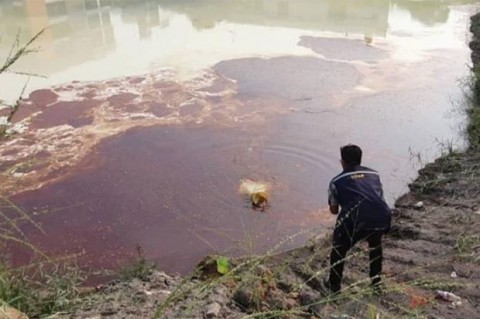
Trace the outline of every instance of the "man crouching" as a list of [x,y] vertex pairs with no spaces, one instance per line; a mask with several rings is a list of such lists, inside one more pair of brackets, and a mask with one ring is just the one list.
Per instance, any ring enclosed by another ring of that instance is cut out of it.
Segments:
[[[384,199],[381,181],[378,172],[366,167],[361,166],[362,151],[358,146],[349,144],[340,148],[343,171],[331,180],[328,191],[330,212],[338,215],[336,224],[333,234],[333,246],[330,258],[330,275],[326,284],[332,294],[341,290],[341,282],[343,274],[344,262],[347,252],[359,241],[364,239],[369,243],[370,275],[372,285],[376,292],[380,292],[382,264],[382,236],[389,230],[391,222],[391,211]],[[339,214],[339,206],[341,209]]]

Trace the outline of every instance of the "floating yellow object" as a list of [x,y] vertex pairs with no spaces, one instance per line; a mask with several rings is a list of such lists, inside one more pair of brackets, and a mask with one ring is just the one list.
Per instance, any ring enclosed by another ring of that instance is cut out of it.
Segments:
[[256,192],[251,195],[251,200],[253,205],[260,208],[265,207],[268,203],[268,197],[267,193],[263,192]]
[[253,181],[249,179],[245,179],[241,181],[239,189],[240,193],[244,194],[244,195],[248,196],[251,201],[253,206],[259,208],[265,208],[268,203],[268,191],[271,186],[267,183]]

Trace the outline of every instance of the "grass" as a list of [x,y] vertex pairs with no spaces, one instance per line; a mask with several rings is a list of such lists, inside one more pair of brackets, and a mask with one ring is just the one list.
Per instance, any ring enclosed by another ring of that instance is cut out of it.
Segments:
[[27,223],[31,225],[35,229],[43,234],[43,230],[40,225],[33,220],[28,213],[7,198],[0,196],[0,245],[4,247],[8,246],[8,244],[14,244],[23,246],[38,256],[45,258],[48,257],[32,243],[28,239],[26,235],[22,230],[22,224]]
[[[0,196],[0,247],[5,249],[10,246],[22,246],[31,252],[34,257],[39,260],[23,267],[10,267],[7,262],[0,263],[0,305],[9,305],[27,314],[31,317],[36,318],[54,314],[58,312],[70,309],[76,305],[80,299],[80,286],[85,278],[84,273],[74,264],[70,262],[50,259],[30,241],[22,229],[28,223],[33,231],[43,232],[42,228],[31,218],[30,214],[7,198]],[[46,29],[42,29],[25,43],[21,45],[19,32],[8,54],[0,68],[0,75],[7,73],[15,73],[30,76],[36,76],[32,74],[17,72],[13,70],[14,65],[21,59],[30,54],[38,52],[38,48],[33,47],[34,43],[43,33]],[[0,125],[0,138],[6,137],[14,114],[18,111],[21,104],[21,98],[26,88],[26,83],[14,105],[9,105],[0,100],[0,105],[9,109],[5,120]]]
[[135,278],[146,281],[151,273],[156,267],[156,262],[150,262],[145,258],[143,250],[141,246],[137,243],[136,248],[137,255],[135,260],[131,263],[121,268],[118,273],[121,279],[125,281],[131,280]]
[[[243,308],[246,313],[245,318],[298,318],[308,316],[317,309],[319,317],[340,313],[338,319],[344,314],[346,319],[348,314],[358,316],[362,318],[395,318],[402,317],[421,318],[421,310],[417,308],[411,309],[400,302],[392,302],[388,307],[380,306],[369,285],[370,278],[365,278],[345,286],[342,293],[333,297],[324,295],[315,298],[303,304],[296,303],[288,305],[274,299],[277,294],[282,294],[285,301],[291,298],[311,288],[311,279],[328,273],[329,266],[319,267],[318,261],[326,258],[331,247],[328,245],[309,254],[306,260],[303,255],[291,255],[287,258],[279,257],[272,251],[262,256],[250,257],[235,264],[230,272],[222,276],[211,278],[192,284],[192,277],[186,277],[165,302],[158,307],[155,318],[161,318],[179,302],[188,299],[187,306],[184,301],[181,307],[196,313],[202,308],[201,300],[213,293],[218,286],[227,286],[231,291],[231,299],[237,303],[238,307]],[[284,279],[292,265],[300,262],[305,264],[305,274],[297,284],[292,284],[290,288],[280,288],[280,281]],[[409,284],[392,282],[386,286],[386,291],[407,295],[407,290],[416,283]],[[242,298],[247,299],[248,303],[241,303],[237,293],[242,290]],[[349,259],[357,256],[350,254]],[[183,312],[178,315],[189,315]],[[394,308],[391,312],[387,307]]]
[[0,268],[0,302],[7,304],[25,313],[34,318],[42,316],[51,315],[61,311],[72,309],[79,302],[80,291],[79,287],[84,279],[84,275],[75,265],[71,265],[67,263],[45,262],[35,264],[35,267],[29,267],[13,269],[4,266]]
[[[471,75],[464,81],[462,81],[462,86],[464,89],[465,95],[467,99],[465,112],[468,117],[468,122],[465,133],[469,143],[469,149],[479,153],[480,149],[480,66],[473,66],[471,70]],[[476,35],[473,37],[480,37],[480,34]]]
[[462,260],[472,262],[480,262],[480,235],[462,235],[458,237],[456,242],[455,249],[458,257]]
[[480,151],[480,103],[475,104],[477,105],[471,107],[468,111],[469,115],[469,122],[467,128],[467,135],[469,140],[470,148],[478,152]]
[[[38,76],[38,75],[13,71],[12,68],[18,61],[26,56],[39,51],[38,48],[33,47],[33,45],[38,38],[44,33],[45,29],[42,29],[31,38],[24,44],[20,44],[20,33],[17,33],[16,39],[12,45],[10,50],[2,65],[0,67],[0,75],[8,72],[26,75],[27,76]],[[8,128],[14,115],[18,110],[21,104],[21,98],[25,91],[28,81],[28,79],[20,93],[19,97],[13,105],[4,104],[0,99],[0,106],[6,106],[9,110],[4,123],[0,123],[0,138],[6,136]]]

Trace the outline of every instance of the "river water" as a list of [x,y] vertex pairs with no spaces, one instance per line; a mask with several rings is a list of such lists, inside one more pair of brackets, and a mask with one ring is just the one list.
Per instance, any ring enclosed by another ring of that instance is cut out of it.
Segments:
[[[35,246],[52,256],[77,255],[79,264],[95,268],[115,268],[134,256],[137,243],[164,270],[186,272],[205,254],[218,253],[234,256],[296,247],[313,233],[321,233],[335,221],[326,211],[326,190],[329,180],[340,171],[339,147],[352,142],[364,149],[364,164],[380,171],[389,203],[408,190],[407,184],[416,176],[416,170],[448,146],[463,147],[462,83],[469,71],[468,18],[475,10],[475,1],[334,0],[160,1],[50,0],[26,0],[22,1],[0,1],[0,57],[6,57],[17,34],[23,42],[43,28],[48,27],[35,44],[40,50],[26,57],[13,67],[13,71],[43,75],[29,78],[20,111],[14,116],[13,135],[0,143],[1,195],[14,201],[25,213],[1,205],[18,226],[10,234],[22,232]],[[237,189],[244,178],[270,185],[270,206],[265,212],[255,211]],[[12,72],[0,75],[0,98],[12,102],[19,95],[28,77]],[[10,260],[20,265],[32,258],[28,250],[9,247]]]

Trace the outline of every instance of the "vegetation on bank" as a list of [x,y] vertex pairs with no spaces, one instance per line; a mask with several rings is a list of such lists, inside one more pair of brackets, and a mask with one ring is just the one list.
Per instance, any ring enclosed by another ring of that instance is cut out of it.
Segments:
[[467,128],[467,135],[469,140],[470,148],[476,151],[480,151],[480,13],[478,13],[472,17],[470,30],[473,35],[470,45],[472,52],[471,56],[473,65],[472,70],[472,79],[470,82],[469,90],[472,92],[470,102],[471,106],[468,108],[469,122]]
[[[3,318],[1,311],[3,305],[8,305],[24,312],[33,318],[42,317],[70,308],[78,302],[81,291],[80,284],[84,281],[85,277],[78,267],[65,260],[51,260],[29,241],[21,228],[21,224],[28,223],[42,233],[41,227],[31,219],[30,215],[7,198],[0,196],[0,247],[4,253],[0,260],[0,318]],[[18,72],[12,69],[21,59],[28,55],[40,51],[34,45],[36,40],[43,34],[44,28],[22,45],[19,33],[0,67],[0,76],[5,73],[15,73],[27,76],[39,76],[34,74]],[[16,101],[12,105],[0,99],[0,109],[7,109],[3,113],[3,119],[0,123],[0,139],[7,138],[13,117],[21,105],[21,99],[27,84],[27,80]],[[10,267],[8,257],[5,253],[10,246],[23,246],[29,250],[36,256],[37,260],[24,267]]]
[[[26,56],[36,52],[38,52],[38,48],[32,46],[35,42],[43,33],[45,30],[44,28],[37,33],[28,41],[22,45],[20,43],[20,35],[18,34],[4,62],[0,67],[0,74],[9,72],[16,73],[28,76],[39,76],[31,73],[15,72],[12,68],[18,61]],[[9,110],[6,114],[6,119],[2,122],[0,122],[0,139],[5,135],[14,115],[18,110],[20,106],[22,96],[26,88],[28,80],[20,93],[19,91],[19,98],[11,105],[4,102],[0,99],[0,109],[5,107]]]
[[62,262],[52,260],[29,264],[27,267],[19,268],[7,268],[1,265],[0,272],[0,302],[16,308],[34,318],[44,317],[65,310],[71,310],[73,306],[77,305],[82,292],[80,285],[85,279],[84,275],[75,265],[71,265],[67,262]]

